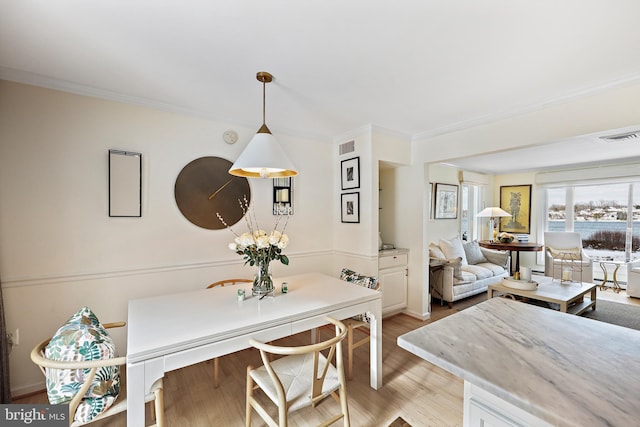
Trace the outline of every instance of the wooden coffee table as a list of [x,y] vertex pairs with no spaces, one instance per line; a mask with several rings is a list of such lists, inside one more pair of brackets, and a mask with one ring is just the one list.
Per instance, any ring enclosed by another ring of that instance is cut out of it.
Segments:
[[[535,276],[531,279],[539,284],[536,290],[526,290],[516,289],[506,286],[503,283],[488,285],[488,298],[492,298],[495,296],[507,294],[538,301],[543,301],[559,305],[559,311],[578,315],[590,308],[596,310],[596,284],[583,282],[560,283],[556,278],[555,282],[551,277],[545,276]],[[588,294],[590,294],[588,299],[584,297]]]

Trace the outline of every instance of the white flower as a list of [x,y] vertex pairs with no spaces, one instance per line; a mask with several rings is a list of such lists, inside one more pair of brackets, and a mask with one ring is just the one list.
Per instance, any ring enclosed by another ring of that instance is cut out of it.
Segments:
[[238,245],[235,243],[230,243],[228,246],[229,249],[235,252],[236,251],[238,250]]
[[282,234],[280,231],[274,230],[271,234],[269,238],[269,243],[272,245],[277,245],[281,238]]
[[235,239],[236,244],[242,249],[243,249],[254,244],[255,244],[254,238],[253,237],[250,233],[246,232],[241,235]]
[[279,240],[276,245],[279,249],[283,249],[286,248],[289,242],[289,239],[287,235],[286,234],[282,234],[280,239]]
[[269,247],[270,245],[269,241],[269,237],[265,234],[266,235],[261,235],[259,236],[255,239],[257,248],[260,249],[265,249]]

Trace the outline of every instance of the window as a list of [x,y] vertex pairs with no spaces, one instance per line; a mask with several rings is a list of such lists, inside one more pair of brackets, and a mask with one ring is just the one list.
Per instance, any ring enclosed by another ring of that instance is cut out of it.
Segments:
[[483,191],[483,186],[474,184],[462,183],[461,186],[460,204],[461,208],[461,233],[463,240],[471,241],[474,240],[482,240],[482,226],[481,219],[476,217],[476,214],[482,210],[481,204]]
[[[640,183],[625,183],[614,183],[564,186],[546,189],[546,231],[575,231],[581,234],[585,252],[594,259],[629,261],[640,259]],[[626,269],[620,269],[618,276],[621,281],[626,281]],[[603,274],[599,268],[594,268],[594,277],[602,280]]]

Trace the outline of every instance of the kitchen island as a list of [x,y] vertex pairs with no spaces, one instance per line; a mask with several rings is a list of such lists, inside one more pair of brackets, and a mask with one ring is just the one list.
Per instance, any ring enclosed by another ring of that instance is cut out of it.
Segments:
[[424,359],[462,378],[465,384],[464,403],[464,426],[492,425],[499,426],[521,425],[540,426],[636,426],[640,417],[640,406],[636,403],[640,392],[640,331],[630,329],[502,298],[494,298],[398,337],[398,345]]

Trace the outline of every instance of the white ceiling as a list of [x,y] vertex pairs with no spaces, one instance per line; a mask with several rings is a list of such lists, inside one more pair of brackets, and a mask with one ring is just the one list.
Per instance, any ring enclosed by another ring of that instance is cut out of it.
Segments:
[[[267,86],[267,123],[273,131],[328,139],[371,124],[419,138],[513,115],[561,99],[640,79],[640,2],[636,0],[436,0],[408,0],[401,2],[366,0],[269,0],[134,0],[3,0],[0,4],[0,78],[13,80],[185,113],[258,128],[261,121],[261,85],[255,78],[256,71],[270,71],[275,81]],[[548,167],[550,158],[564,155],[544,151],[560,143],[530,149],[520,160],[543,156]],[[474,169],[494,171],[497,160],[489,158],[484,166],[476,156]],[[631,151],[623,150],[626,156],[640,156],[637,140]],[[603,160],[600,154],[580,161]]]

